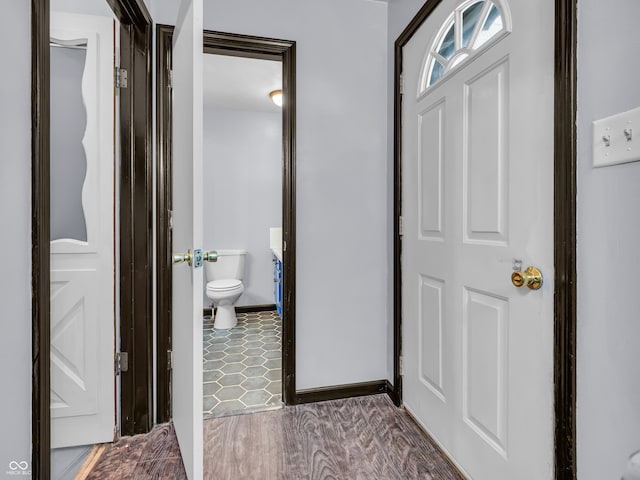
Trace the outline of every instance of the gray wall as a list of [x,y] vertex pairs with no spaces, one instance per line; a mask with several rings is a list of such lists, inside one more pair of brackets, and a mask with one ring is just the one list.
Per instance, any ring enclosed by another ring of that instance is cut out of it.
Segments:
[[[204,29],[297,40],[297,240],[297,388],[305,388],[384,379],[390,375],[387,359],[389,316],[388,266],[387,262],[389,225],[384,213],[387,209],[387,3],[365,0],[218,0],[205,2]],[[176,7],[172,0],[154,0],[150,3],[154,21],[174,24]]]
[[638,238],[640,234],[640,162],[597,169],[592,168],[591,121],[640,106],[640,60],[640,32],[637,23],[640,18],[640,2],[632,0],[580,0],[578,30],[579,39],[578,54],[578,409],[578,467],[580,480],[620,479],[628,455],[640,448],[640,300],[636,276],[640,266]]
[[[269,245],[269,227],[281,227],[282,209],[282,117],[280,113],[271,113],[205,108],[204,115],[204,249],[247,249],[244,282],[245,290],[236,305],[257,305],[274,303],[272,254]],[[205,306],[211,305],[211,300],[205,296]]]
[[31,461],[31,224],[30,187],[31,157],[30,148],[31,134],[30,109],[31,101],[30,74],[31,70],[30,53],[30,2],[11,0],[2,3],[3,17],[7,20],[0,31],[0,65],[10,65],[11,75],[0,75],[0,91],[2,95],[2,106],[0,110],[0,244],[3,255],[0,279],[0,304],[2,308],[0,315],[0,350],[3,360],[0,364],[0,383],[2,387],[0,398],[0,478],[16,478],[7,474],[10,461]]
[[[109,17],[113,17],[113,13],[106,0],[84,0],[80,1],[76,0],[50,0],[50,7],[51,11],[69,12],[73,13],[104,16]],[[146,3],[150,3],[147,0]]]

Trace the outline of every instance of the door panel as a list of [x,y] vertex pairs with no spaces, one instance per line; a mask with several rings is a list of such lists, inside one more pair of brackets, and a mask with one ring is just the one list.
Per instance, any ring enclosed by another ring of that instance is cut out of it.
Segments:
[[[114,334],[115,288],[114,279],[114,157],[113,20],[109,18],[51,12],[51,38],[57,49],[77,52],[87,46],[79,95],[86,115],[86,128],[77,137],[77,145],[60,145],[74,150],[87,168],[76,189],[67,183],[75,168],[61,176],[52,171],[52,208],[71,189],[77,197],[71,200],[82,207],[74,210],[75,219],[64,218],[70,212],[63,206],[52,217],[52,232],[61,232],[51,243],[51,447],[56,448],[113,441],[115,423]],[[58,98],[53,98],[52,106],[52,133],[65,128],[65,105],[55,108]],[[62,89],[71,81],[65,68],[59,73],[56,65],[52,64],[52,82],[59,82]],[[63,168],[70,154],[54,149],[52,156],[52,168]],[[77,229],[57,228],[57,222],[80,225]],[[74,230],[77,235],[64,235]],[[52,89],[52,96],[61,94]],[[53,74],[63,77],[54,80]]]
[[[402,212],[405,232],[402,239],[403,395],[406,406],[466,474],[475,480],[551,480],[553,471],[553,41],[553,3],[545,4],[443,0],[403,48],[402,147]],[[510,280],[516,260],[541,268],[545,280],[541,290],[517,289]],[[454,23],[479,12],[492,16],[496,4],[503,18],[484,30],[484,19],[474,33]],[[433,66],[432,56],[444,67]],[[476,40],[477,50],[468,48]]]
[[464,295],[463,340],[463,416],[465,421],[481,437],[495,448],[499,452],[505,455],[506,437],[507,373],[508,367],[506,355],[507,351],[508,299],[497,297],[488,293],[465,288]]
[[433,394],[445,402],[443,387],[442,359],[444,347],[442,343],[443,315],[444,282],[433,278],[420,276],[421,289],[420,306],[419,339],[420,343],[419,348],[420,357],[419,361],[420,369],[420,378],[424,385],[431,390]]
[[463,157],[464,183],[463,189],[465,212],[465,241],[469,243],[494,243],[503,244],[506,240],[508,212],[508,178],[506,154],[509,121],[508,116],[508,62],[504,62],[495,67],[491,67],[464,85],[464,106],[463,117],[467,119],[462,135],[465,140]]
[[[173,37],[173,204],[174,211],[173,252],[186,252],[202,246],[203,194],[202,173],[203,169],[202,148],[203,112],[202,107],[203,51],[202,0],[182,0]],[[196,269],[185,263],[173,267],[172,317],[173,361],[172,390],[173,420],[188,478],[193,480],[203,478],[202,356],[203,268]]]
[[440,102],[419,115],[419,126],[420,138],[419,142],[420,176],[420,217],[421,225],[420,230],[422,237],[443,238],[443,199],[444,187],[443,183],[444,163],[444,127],[446,106],[444,102]]

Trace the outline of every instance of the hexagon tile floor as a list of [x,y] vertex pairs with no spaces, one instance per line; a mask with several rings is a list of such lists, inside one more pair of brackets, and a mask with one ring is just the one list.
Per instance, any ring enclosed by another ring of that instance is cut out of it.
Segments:
[[228,330],[214,330],[210,316],[204,318],[203,344],[203,395],[204,415],[217,417],[249,411],[259,411],[281,406],[282,375],[281,370],[281,346],[282,322],[276,311],[249,313],[237,313],[238,323],[235,328]]

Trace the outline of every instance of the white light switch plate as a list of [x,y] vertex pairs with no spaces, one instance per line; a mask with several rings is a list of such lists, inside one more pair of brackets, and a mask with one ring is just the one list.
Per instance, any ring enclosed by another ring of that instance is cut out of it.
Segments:
[[636,161],[640,161],[640,108],[631,110],[602,119],[593,122],[593,167],[599,167]]

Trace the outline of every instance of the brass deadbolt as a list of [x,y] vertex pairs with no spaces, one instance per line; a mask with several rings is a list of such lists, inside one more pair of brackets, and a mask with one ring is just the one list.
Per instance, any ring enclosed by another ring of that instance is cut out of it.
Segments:
[[541,288],[543,281],[542,273],[535,267],[528,267],[524,272],[520,271],[516,271],[512,273],[511,279],[514,286],[519,287],[526,286],[532,290],[536,290]]

